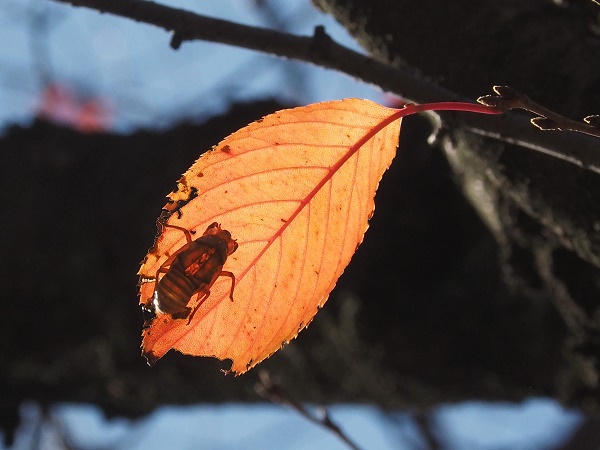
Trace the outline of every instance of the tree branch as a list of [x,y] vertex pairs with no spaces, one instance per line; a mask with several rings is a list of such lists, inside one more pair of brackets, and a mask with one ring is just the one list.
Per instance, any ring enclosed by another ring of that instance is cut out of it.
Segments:
[[255,386],[255,390],[257,394],[275,404],[279,404],[286,405],[306,419],[313,423],[330,431],[334,434],[349,447],[354,450],[360,450],[358,446],[341,430],[341,428],[332,421],[326,409],[321,409],[318,415],[312,413],[301,403],[291,398],[280,385],[272,381],[269,374],[266,370],[259,371],[259,382]]
[[573,131],[594,136],[600,138],[600,124],[598,121],[598,116],[589,116],[584,118],[584,122],[575,121],[564,117],[540,105],[533,101],[527,96],[507,86],[494,86],[494,90],[497,95],[489,95],[478,98],[479,103],[505,111],[516,109],[521,109],[532,113],[538,117],[531,118],[531,123],[542,130],[548,130]]
[[[325,32],[323,27],[317,27],[313,36],[299,36],[268,29],[253,27],[198,15],[192,12],[162,5],[150,1],[132,0],[53,0],[75,6],[81,6],[151,24],[164,29],[172,34],[171,46],[176,49],[184,41],[201,40],[221,43],[312,63],[327,68],[339,71],[398,95],[409,101],[419,103],[462,100],[458,95],[412,74],[353,51],[333,41]],[[452,115],[444,115],[445,122],[450,126],[462,126],[476,133],[529,148],[575,164],[581,167],[600,173],[600,146],[597,138],[574,133],[552,132],[542,132],[532,126],[526,118],[513,114],[493,119],[476,115]]]

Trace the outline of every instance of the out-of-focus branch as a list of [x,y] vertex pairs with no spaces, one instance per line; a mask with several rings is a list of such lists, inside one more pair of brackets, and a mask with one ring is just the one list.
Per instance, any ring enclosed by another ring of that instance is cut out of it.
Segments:
[[434,425],[432,417],[430,412],[426,411],[420,411],[415,413],[414,419],[417,426],[420,430],[429,450],[441,450],[442,446],[437,437],[434,429]]
[[277,404],[286,405],[308,420],[331,431],[350,448],[354,450],[359,450],[359,448],[331,419],[326,409],[322,408],[319,415],[313,414],[301,403],[291,398],[281,386],[272,381],[267,371],[262,370],[258,373],[260,382],[256,384],[255,391],[263,398]]
[[[95,9],[103,13],[110,13],[160,27],[172,34],[171,45],[177,49],[182,42],[192,40],[202,40],[226,44],[308,62],[345,73],[365,82],[374,84],[409,101],[419,103],[461,100],[459,96],[409,72],[389,65],[351,50],[333,41],[322,27],[317,27],[313,36],[299,36],[268,29],[253,27],[198,15],[192,12],[162,5],[151,1],[131,0],[53,0],[59,2]],[[600,145],[597,138],[574,133],[541,132],[533,127],[526,118],[511,114],[492,119],[478,115],[444,115],[445,122],[450,126],[461,126],[479,134],[527,147],[600,173]]]

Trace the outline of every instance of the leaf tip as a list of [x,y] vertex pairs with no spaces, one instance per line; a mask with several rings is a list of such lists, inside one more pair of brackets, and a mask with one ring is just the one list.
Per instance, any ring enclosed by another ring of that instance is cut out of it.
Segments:
[[153,367],[160,358],[155,355],[151,350],[147,351],[143,351],[142,355],[146,358],[147,363],[149,367]]

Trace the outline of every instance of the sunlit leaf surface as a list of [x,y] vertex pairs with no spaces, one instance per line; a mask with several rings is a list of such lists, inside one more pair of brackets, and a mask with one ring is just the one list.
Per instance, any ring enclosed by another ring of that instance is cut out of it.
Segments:
[[[382,175],[393,159],[398,141],[400,124],[396,111],[365,100],[347,99],[281,111],[268,116],[234,133],[204,155],[183,175],[165,208],[173,213],[167,223],[188,229],[198,238],[212,222],[217,222],[236,239],[239,247],[226,261],[223,270],[232,272],[236,278],[234,301],[229,301],[231,279],[220,276],[189,323],[187,319],[174,319],[168,314],[159,314],[143,332],[143,352],[152,363],[172,348],[186,354],[232,359],[232,371],[240,374],[272,354],[310,323],[317,311],[324,303],[363,238],[374,209],[374,196]],[[187,243],[183,232],[166,227],[141,267],[140,303],[147,305],[152,303],[156,272],[168,257]],[[188,306],[193,306],[198,298],[192,298]]]

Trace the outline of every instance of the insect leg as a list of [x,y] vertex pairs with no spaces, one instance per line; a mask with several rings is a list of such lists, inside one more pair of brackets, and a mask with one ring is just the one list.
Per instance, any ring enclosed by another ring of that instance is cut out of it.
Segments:
[[230,277],[232,281],[230,293],[229,297],[233,302],[233,294],[235,286],[235,276],[232,272],[226,271],[221,271],[214,277],[212,282],[201,290],[198,292],[202,294],[201,295],[190,315],[188,316],[188,320],[187,324],[190,323],[194,315],[199,308],[210,295],[210,288],[216,279],[221,276],[225,276]]
[[177,252],[172,255],[166,260],[161,265],[158,269],[155,276],[155,283],[158,283],[158,279],[159,273],[167,273],[171,264],[172,264],[174,260],[177,256],[179,252]]
[[[181,251],[185,248],[183,247],[173,254],[164,262],[162,264],[157,271],[155,279],[158,284],[158,277],[159,273],[168,273],[168,268]],[[191,233],[188,229],[181,227],[173,225],[168,224],[160,221],[164,233],[164,228],[173,228],[182,231],[186,237],[187,243],[188,244],[192,243],[192,238]]]
[[235,276],[232,272],[226,271],[222,271],[217,275],[220,276],[226,276],[231,278],[231,282],[230,299],[232,302],[234,301],[233,296],[235,285],[236,279],[235,281]]
[[192,237],[191,233],[188,229],[174,225],[169,224],[165,223],[162,223],[163,231],[164,233],[164,228],[173,228],[182,231],[185,235],[188,243],[192,242]]
[[203,292],[196,305],[193,309],[188,317],[188,320],[187,324],[188,326],[192,319],[196,312],[199,308],[210,295],[210,291],[208,290]]

